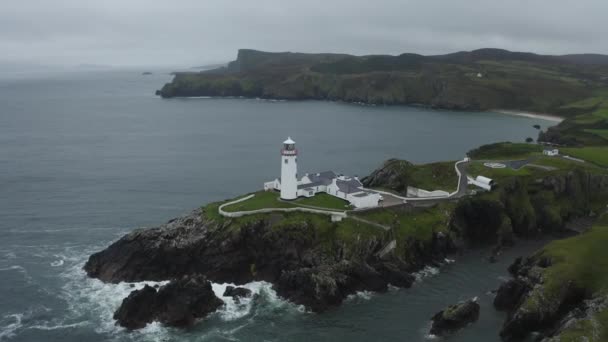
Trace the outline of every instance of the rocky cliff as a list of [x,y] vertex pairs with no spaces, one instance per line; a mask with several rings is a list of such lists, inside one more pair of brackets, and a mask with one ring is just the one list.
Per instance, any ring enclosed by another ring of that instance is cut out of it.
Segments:
[[519,258],[509,269],[514,278],[503,284],[498,291],[494,303],[497,309],[506,310],[509,314],[500,334],[505,341],[521,341],[532,333],[537,333],[537,340],[550,341],[605,341],[608,337],[608,298],[605,293],[608,286],[608,265],[605,245],[608,241],[608,215],[590,231],[576,237],[553,242],[536,254],[526,258]]
[[[340,225],[331,223],[326,217],[299,213],[262,215],[237,219],[226,219],[218,217],[214,209],[200,209],[157,228],[138,230],[123,237],[104,250],[91,256],[85,266],[88,275],[107,282],[180,279],[184,275],[201,274],[216,282],[232,282],[240,284],[258,280],[268,281],[274,284],[278,294],[298,304],[302,304],[314,311],[322,311],[339,304],[348,295],[362,290],[385,291],[389,283],[401,287],[409,287],[415,278],[410,273],[433,260],[443,260],[451,245],[447,236],[435,236],[426,244],[418,244],[416,253],[409,253],[407,258],[392,254],[380,258],[377,254],[388,242],[390,237],[382,229],[348,220]],[[352,235],[342,236],[348,229],[352,229]]]

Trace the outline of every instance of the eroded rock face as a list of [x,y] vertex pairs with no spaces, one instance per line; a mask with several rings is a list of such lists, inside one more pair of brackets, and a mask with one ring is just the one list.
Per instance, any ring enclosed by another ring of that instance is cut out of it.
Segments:
[[524,339],[532,332],[539,332],[541,336],[550,336],[558,323],[569,312],[583,301],[585,293],[572,282],[565,282],[557,291],[553,290],[549,295],[545,289],[543,274],[545,269],[551,267],[552,260],[540,254],[527,258],[518,258],[508,269],[515,278],[501,285],[494,302],[495,307],[500,310],[506,310],[509,314],[500,333],[501,338],[506,341],[519,341]]
[[432,325],[430,333],[437,336],[444,336],[462,328],[478,320],[480,311],[480,307],[475,298],[448,307],[445,309],[435,314],[432,318]]
[[511,310],[516,307],[521,300],[522,296],[529,290],[529,284],[521,279],[516,278],[508,281],[502,284],[497,291],[496,296],[493,303],[496,309],[499,310],[506,311]]
[[[85,266],[88,275],[107,282],[159,280],[175,279],[190,275],[203,274],[212,282],[242,284],[254,281],[266,281],[272,283],[279,295],[295,303],[307,306],[310,310],[321,311],[340,304],[345,297],[357,291],[385,291],[389,284],[399,287],[409,287],[415,279],[410,273],[435,260],[442,260],[453,247],[449,236],[435,234],[432,240],[423,243],[419,241],[399,241],[409,253],[406,257],[389,254],[381,258],[376,254],[392,239],[366,238],[346,245],[338,241],[328,241],[334,244],[330,249],[323,247],[324,240],[312,222],[305,220],[284,224],[281,216],[271,215],[236,226],[230,219],[218,220],[209,219],[201,209],[191,214],[171,221],[162,227],[134,231],[120,239],[104,250],[91,256]],[[281,224],[280,229],[275,229],[274,224]]]
[[215,296],[210,283],[205,277],[198,275],[194,276],[186,276],[178,280],[173,281],[157,290],[147,285],[143,289],[134,291],[124,300],[119,308],[114,314],[117,324],[131,330],[142,328],[154,321],[158,321],[167,326],[180,327],[187,327],[193,325],[196,319],[201,318],[215,311],[224,303]]

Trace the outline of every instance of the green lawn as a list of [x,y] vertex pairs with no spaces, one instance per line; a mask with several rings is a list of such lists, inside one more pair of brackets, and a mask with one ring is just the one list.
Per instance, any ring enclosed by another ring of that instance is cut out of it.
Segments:
[[585,129],[585,132],[591,133],[599,136],[603,138],[608,140],[608,129]]
[[426,164],[416,165],[413,167],[409,175],[410,177],[410,184],[411,186],[431,191],[436,190],[442,190],[451,192],[456,190],[458,182],[458,177],[455,171],[454,162],[450,161],[448,162],[439,162]]
[[254,197],[245,201],[237,203],[224,207],[224,210],[228,212],[255,210],[269,208],[288,208],[297,207],[299,204],[323,208],[330,210],[345,210],[350,209],[347,201],[334,197],[324,193],[318,194],[310,198],[300,198],[291,202],[279,201],[280,193],[273,191],[259,191],[261,192],[256,192]]
[[324,208],[329,209],[335,209],[342,210],[351,209],[348,202],[342,199],[329,195],[325,193],[319,193],[312,197],[308,198],[300,198],[293,202],[295,205],[299,204],[304,205]]
[[259,191],[261,192],[256,192],[254,197],[245,201],[230,205],[223,208],[226,212],[245,211],[256,210],[260,209],[269,208],[287,208],[294,207],[293,203],[279,201],[279,193],[272,191]]
[[601,146],[597,147],[593,147],[571,148],[562,148],[561,153],[577,158],[582,159],[600,166],[608,167],[608,146]]
[[515,176],[525,176],[530,175],[537,170],[525,167],[523,167],[517,170],[512,169],[507,167],[508,168],[497,169],[484,166],[484,162],[474,161],[469,164],[468,171],[469,176],[474,178],[480,175],[490,178],[494,180],[498,180]]
[[472,150],[468,154],[472,159],[485,160],[510,160],[523,159],[541,153],[543,149],[541,145],[525,143],[520,143],[502,142],[482,146]]
[[[433,232],[440,231],[444,231],[447,229],[448,215],[452,211],[453,203],[442,203],[442,204],[429,208],[406,211],[402,209],[393,209],[389,208],[357,213],[356,215],[369,220],[394,228],[395,238],[399,241],[404,241],[411,237],[423,241],[429,241],[432,237]],[[405,246],[398,246],[399,249]]]

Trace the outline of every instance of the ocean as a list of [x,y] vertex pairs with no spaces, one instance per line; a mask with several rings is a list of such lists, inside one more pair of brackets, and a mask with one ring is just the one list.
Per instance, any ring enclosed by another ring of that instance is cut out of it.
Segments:
[[[339,308],[315,315],[278,297],[269,284],[259,282],[246,285],[260,295],[260,300],[236,304],[227,299],[226,306],[186,332],[152,325],[132,334],[114,325],[112,315],[124,296],[144,283],[111,285],[87,278],[81,268],[91,253],[98,251],[132,229],[157,225],[202,205],[260,189],[264,181],[275,179],[280,171],[279,149],[288,135],[298,143],[300,172],[331,170],[351,175],[366,175],[388,158],[402,158],[416,163],[461,159],[469,149],[488,142],[519,141],[538,135],[534,123],[546,127],[553,122],[494,113],[441,111],[409,106],[382,107],[318,101],[273,101],[250,99],[181,98],[161,99],[153,93],[172,77],[167,70],[156,70],[146,77],[141,70],[80,70],[55,72],[0,73],[0,341],[359,341],[382,340],[426,341],[431,315],[451,303],[477,296],[482,306],[480,320],[452,337],[451,341],[499,341],[497,332],[505,317],[491,308],[492,291],[507,274],[506,268],[515,256],[529,253],[542,244],[537,241],[523,242],[493,265],[483,260],[488,250],[471,251],[440,267],[425,269],[412,289],[394,289],[385,294],[359,293]],[[226,284],[213,284],[219,294]]]

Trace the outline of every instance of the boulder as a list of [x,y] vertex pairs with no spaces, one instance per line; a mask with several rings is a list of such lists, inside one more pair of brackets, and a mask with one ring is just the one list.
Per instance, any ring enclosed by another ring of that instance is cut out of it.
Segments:
[[236,299],[239,298],[245,297],[249,297],[252,295],[252,291],[246,288],[242,287],[227,286],[226,289],[223,294],[224,297],[232,297]]
[[462,328],[471,323],[476,322],[479,316],[480,307],[475,298],[474,298],[448,307],[445,309],[435,314],[432,318],[432,325],[430,333],[434,335],[441,336],[451,333]]
[[509,311],[515,308],[515,307],[520,301],[522,297],[529,289],[529,287],[527,283],[521,279],[515,278],[503,283],[497,291],[496,296],[493,303],[496,310]]
[[117,324],[131,330],[142,328],[154,321],[158,321],[167,326],[180,327],[188,327],[193,325],[197,318],[202,318],[215,311],[224,303],[216,297],[208,280],[199,275],[183,277],[159,288],[158,291],[153,287],[146,285],[143,289],[134,291],[124,300],[114,315]]

